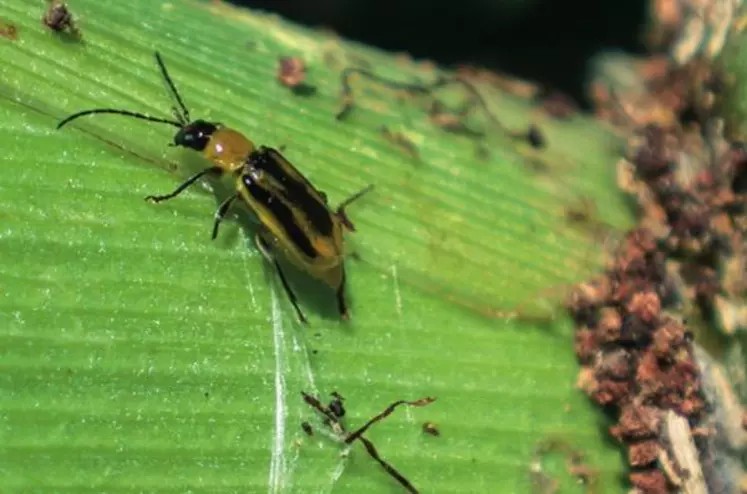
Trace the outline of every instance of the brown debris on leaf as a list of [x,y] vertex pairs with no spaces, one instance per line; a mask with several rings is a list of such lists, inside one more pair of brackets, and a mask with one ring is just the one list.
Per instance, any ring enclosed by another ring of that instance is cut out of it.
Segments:
[[650,3],[650,17],[652,24],[648,32],[648,44],[653,50],[668,49],[670,55],[675,62],[682,65],[699,56],[712,59],[724,48],[729,30],[738,21],[738,12],[744,0],[655,0]]
[[644,215],[641,221],[649,228],[667,258],[678,260],[671,274],[684,281],[688,293],[678,294],[685,304],[690,302],[701,311],[704,318],[717,324],[727,333],[734,333],[744,322],[740,312],[747,289],[747,222],[747,191],[735,186],[745,166],[741,142],[729,142],[723,137],[720,123],[712,119],[702,125],[692,125],[688,128],[667,130],[653,125],[647,126],[631,140],[628,156],[619,163],[620,175],[628,175],[623,187],[634,195]]
[[[612,102],[636,131],[629,137],[627,155],[618,164],[618,185],[635,198],[642,214],[638,228],[626,234],[602,278],[578,286],[567,302],[577,326],[575,348],[582,367],[578,384],[596,403],[618,412],[618,423],[610,428],[610,434],[627,447],[633,485],[639,492],[708,492],[724,477],[713,459],[716,449],[710,431],[725,418],[715,418],[713,385],[704,383],[702,359],[697,357],[691,334],[675,313],[697,314],[698,319],[712,322],[731,335],[745,325],[744,304],[747,288],[747,191],[742,183],[747,154],[743,143],[726,140],[721,121],[711,116],[713,93],[706,89],[712,76],[705,65],[694,62],[675,68],[653,58],[637,69],[648,78],[641,93],[654,99],[630,100],[618,93]],[[644,113],[657,106],[668,110],[667,118]],[[695,121],[686,125],[680,123],[684,111],[692,112]],[[742,410],[738,405],[733,415],[741,416]]]
[[425,422],[422,426],[423,433],[433,436],[437,437],[441,435],[440,430],[437,425],[432,422]]
[[627,446],[629,463],[635,469],[630,475],[630,481],[640,492],[663,493],[673,492],[674,486],[668,476],[657,467],[661,464],[660,458],[667,446],[663,441],[662,428],[668,412],[696,423],[703,419],[706,409],[692,348],[683,325],[663,311],[661,294],[667,281],[661,266],[658,243],[650,231],[639,229],[628,233],[606,275],[606,282],[587,283],[576,290],[570,298],[569,307],[576,320],[585,320],[587,325],[577,330],[576,351],[583,366],[584,389],[598,405],[616,408],[619,412],[618,423],[609,429],[612,436]]
[[315,86],[310,85],[305,82],[306,76],[306,63],[299,57],[294,56],[290,57],[279,57],[278,64],[277,78],[281,85],[287,87],[295,94],[301,96],[310,96],[315,94],[317,90]]
[[677,128],[685,116],[695,116],[702,121],[713,111],[717,99],[724,87],[723,80],[728,76],[706,61],[697,58],[683,65],[677,65],[664,55],[656,55],[640,58],[607,55],[598,59],[596,63],[597,67],[589,86],[589,96],[593,103],[597,117],[627,131],[652,125],[668,129]]
[[631,473],[629,477],[631,483],[638,492],[648,494],[656,494],[672,492],[671,487],[663,473],[659,470],[653,469],[649,469],[643,471]]
[[404,405],[416,407],[426,406],[434,402],[437,398],[427,397],[413,401],[399,400],[391,403],[386,409],[375,416],[353,432],[349,432],[345,426],[343,419],[346,413],[343,403],[344,397],[335,391],[331,393],[333,398],[327,406],[323,405],[319,399],[304,392],[300,392],[304,401],[322,416],[324,424],[332,430],[336,439],[346,445],[350,445],[357,440],[363,445],[369,455],[373,459],[393,478],[398,482],[409,492],[415,494],[419,492],[407,478],[394,467],[380,456],[374,444],[363,435],[368,429],[394,412],[396,408]]
[[708,490],[700,463],[699,455],[694,442],[694,434],[686,419],[670,410],[665,414],[660,432],[660,440],[663,446],[658,455],[659,464],[669,483],[683,492],[690,494],[708,494]]
[[82,39],[82,35],[76,23],[73,15],[64,0],[49,0],[49,4],[47,9],[41,19],[42,24],[54,32],[66,34],[72,38],[78,40]]
[[578,483],[584,485],[586,492],[591,493],[597,492],[599,473],[597,469],[586,463],[583,452],[575,448],[567,441],[560,437],[549,437],[540,441],[535,445],[529,469],[531,481],[533,487],[532,491],[538,494],[558,493],[560,483],[558,479],[551,478],[544,470],[544,461],[547,456],[554,454],[559,454],[565,457],[566,463],[566,471],[576,479]]
[[658,439],[650,439],[650,440],[634,443],[630,446],[628,452],[629,462],[632,467],[647,467],[653,465],[657,460],[660,448]]

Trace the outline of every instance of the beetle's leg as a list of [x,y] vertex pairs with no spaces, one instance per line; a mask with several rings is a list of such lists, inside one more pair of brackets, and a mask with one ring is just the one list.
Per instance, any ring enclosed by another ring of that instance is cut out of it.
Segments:
[[214,228],[213,229],[212,238],[214,241],[217,237],[220,224],[225,217],[229,210],[232,204],[239,196],[238,194],[234,194],[222,202],[217,210],[215,214]]
[[285,290],[301,322],[308,325],[308,322],[299,307],[297,301],[296,297],[285,277],[281,268],[278,262],[269,250],[269,247],[259,233],[255,235],[255,242],[259,251],[267,261],[273,264]]
[[367,193],[372,190],[374,186],[373,184],[369,184],[369,185],[352,195],[340,203],[337,209],[336,213],[337,217],[341,220],[342,224],[350,231],[355,231],[355,227],[351,220],[350,220],[345,212],[345,208],[353,202],[360,198]]
[[220,176],[224,171],[218,166],[213,167],[207,168],[191,176],[178,186],[175,190],[168,194],[162,195],[150,195],[145,198],[145,200],[156,203],[173,198],[188,188],[204,176],[209,175]]
[[338,305],[338,309],[341,317],[345,320],[349,319],[349,315],[347,305],[345,299],[344,293],[346,282],[345,270],[344,265],[341,265],[342,275],[340,284],[337,290],[336,295]]

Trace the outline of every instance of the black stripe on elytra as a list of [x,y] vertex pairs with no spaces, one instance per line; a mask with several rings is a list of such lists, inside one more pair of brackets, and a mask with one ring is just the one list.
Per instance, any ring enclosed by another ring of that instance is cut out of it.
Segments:
[[305,180],[300,181],[287,173],[282,166],[283,156],[276,150],[262,146],[248,157],[248,165],[264,171],[285,187],[288,200],[296,204],[305,214],[308,220],[322,236],[331,236],[333,227],[331,215],[326,205],[313,196],[309,191],[313,186]]
[[296,222],[295,218],[291,210],[279,197],[275,196],[267,190],[254,182],[250,175],[247,174],[242,177],[243,184],[254,199],[268,209],[275,217],[285,231],[288,238],[306,255],[312,259],[319,256],[308,237]]

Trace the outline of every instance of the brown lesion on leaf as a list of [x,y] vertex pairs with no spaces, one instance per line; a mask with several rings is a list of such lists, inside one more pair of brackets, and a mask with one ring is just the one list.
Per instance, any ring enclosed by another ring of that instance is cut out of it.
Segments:
[[[492,112],[481,92],[473,82],[459,74],[448,76],[439,73],[429,82],[397,80],[387,78],[369,69],[358,67],[347,67],[341,73],[341,93],[342,106],[336,115],[336,119],[341,121],[347,118],[356,105],[351,81],[361,78],[400,94],[404,99],[426,98],[428,118],[431,122],[447,131],[469,135],[481,140],[487,132],[472,129],[467,122],[467,118],[477,110],[481,111],[491,127],[498,129],[511,139],[525,142],[538,150],[545,146],[544,135],[538,127],[532,125],[525,129],[514,129],[507,126]],[[437,92],[450,86],[459,88],[465,97],[463,103],[456,109],[451,109],[437,96]]]
[[0,36],[12,41],[16,41],[18,38],[18,29],[15,24],[0,18]]
[[570,228],[584,232],[597,241],[603,243],[608,236],[612,235],[614,228],[602,219],[595,200],[591,197],[581,196],[567,205],[563,211],[563,215],[565,222]]
[[457,75],[476,84],[485,84],[525,100],[530,100],[536,98],[541,92],[540,86],[534,83],[513,77],[491,70],[479,67],[468,65],[462,65],[457,68]]
[[384,139],[392,144],[416,161],[420,161],[419,151],[417,145],[404,133],[400,131],[394,131],[386,126],[381,126],[379,130]]
[[544,464],[545,458],[556,453],[565,457],[566,473],[575,478],[578,483],[584,486],[585,492],[592,494],[598,493],[599,487],[599,474],[598,469],[586,463],[583,452],[575,447],[567,440],[561,437],[548,437],[540,441],[535,445],[530,464],[529,472],[532,485],[532,489],[535,494],[553,494],[559,492],[560,483],[558,479],[553,478],[545,471]]

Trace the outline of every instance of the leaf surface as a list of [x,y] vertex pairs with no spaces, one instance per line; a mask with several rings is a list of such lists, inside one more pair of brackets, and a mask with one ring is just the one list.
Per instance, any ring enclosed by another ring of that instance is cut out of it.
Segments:
[[[558,435],[581,450],[600,473],[599,492],[618,492],[622,461],[618,452],[603,442],[604,420],[574,387],[576,372],[570,323],[561,315],[544,322],[500,317],[522,303],[552,306],[558,299],[543,294],[585,277],[601,266],[601,236],[568,224],[568,211],[580,203],[594,203],[596,220],[612,231],[629,227],[632,218],[614,184],[614,163],[620,142],[588,119],[552,122],[526,101],[480,84],[491,111],[511,128],[524,128],[533,120],[548,137],[548,149],[538,151],[501,133],[479,112],[469,121],[489,134],[483,141],[448,133],[429,122],[422,103],[360,80],[355,82],[357,107],[344,123],[333,118],[340,105],[339,73],[345,65],[366,63],[385,76],[405,80],[433,80],[436,69],[286,23],[274,17],[213,3],[105,2],[78,0],[70,6],[84,35],[82,44],[48,31],[39,22],[44,6],[19,0],[5,0],[1,19],[17,27],[18,40],[0,38],[0,123],[4,147],[0,193],[0,480],[7,491],[92,492],[401,492],[401,488],[355,444],[348,458],[340,458],[342,447],[319,434],[323,426],[301,399],[300,390],[327,397],[334,389],[344,395],[351,429],[396,400],[436,396],[438,401],[426,407],[398,411],[367,434],[381,454],[424,492],[529,492],[531,455],[538,441]],[[169,117],[170,105],[152,57],[159,49],[193,116],[224,122],[261,144],[286,147],[284,153],[334,204],[371,182],[377,189],[348,209],[358,231],[346,239],[359,258],[347,260],[352,321],[346,325],[336,319],[333,296],[295,272],[291,277],[311,326],[300,327],[281,287],[248,238],[246,220],[225,222],[219,240],[210,242],[213,211],[230,184],[190,192],[157,206],[142,201],[145,195],[166,193],[205,163],[188,152],[169,147],[174,129],[116,116],[88,117],[56,131],[57,121],[74,112],[93,107],[125,108]],[[274,79],[278,56],[303,56],[318,94],[309,98],[296,97]],[[418,146],[418,160],[382,137],[380,126],[405,134]],[[564,492],[584,492],[556,460],[547,473],[562,482]],[[427,420],[439,426],[441,437],[425,436],[420,427]],[[300,422],[309,420],[319,433],[304,436]],[[457,103],[463,95],[446,90],[443,99]]]

